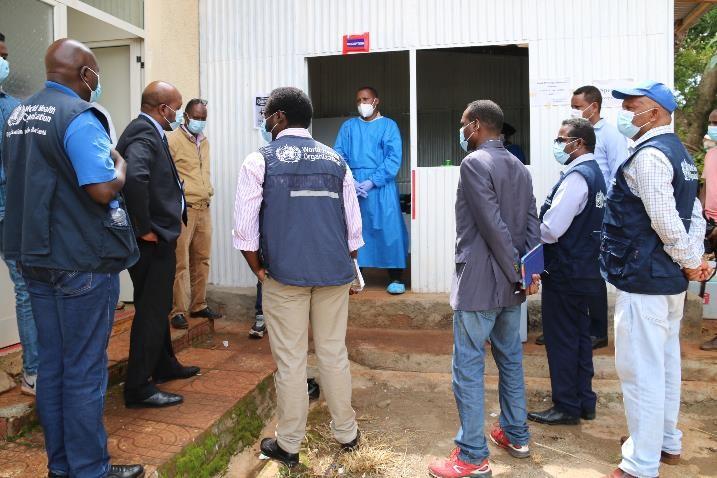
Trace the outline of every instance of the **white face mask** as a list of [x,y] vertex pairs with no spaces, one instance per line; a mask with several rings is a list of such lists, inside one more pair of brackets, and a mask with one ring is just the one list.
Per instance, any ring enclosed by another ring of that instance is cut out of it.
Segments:
[[362,103],[358,105],[358,112],[362,118],[367,118],[371,116],[372,116],[375,110],[375,107],[373,102],[371,103]]

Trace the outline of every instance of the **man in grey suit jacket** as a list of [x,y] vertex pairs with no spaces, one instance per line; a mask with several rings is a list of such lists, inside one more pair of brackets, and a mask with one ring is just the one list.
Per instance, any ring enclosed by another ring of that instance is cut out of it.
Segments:
[[522,346],[519,334],[520,306],[527,294],[537,293],[539,276],[534,276],[535,283],[527,292],[520,288],[520,257],[539,243],[539,224],[530,174],[523,164],[505,148],[499,138],[503,122],[503,112],[497,104],[488,100],[480,100],[469,103],[461,120],[460,141],[464,151],[472,151],[462,161],[455,208],[457,233],[454,278],[451,296],[454,319],[453,387],[461,423],[455,442],[457,447],[449,458],[437,461],[429,466],[430,473],[437,478],[456,478],[471,476],[490,476],[489,453],[483,429],[484,417],[484,343],[490,338],[492,351],[500,372],[499,394],[501,409],[499,422],[490,433],[491,440],[517,458],[529,457],[527,415],[522,364]]

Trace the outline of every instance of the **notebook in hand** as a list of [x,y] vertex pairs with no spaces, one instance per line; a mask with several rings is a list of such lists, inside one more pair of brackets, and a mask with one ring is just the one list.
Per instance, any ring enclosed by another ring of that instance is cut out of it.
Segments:
[[543,245],[539,244],[524,255],[521,259],[521,267],[522,285],[523,289],[527,289],[533,282],[532,278],[533,274],[541,274],[544,270],[544,264]]

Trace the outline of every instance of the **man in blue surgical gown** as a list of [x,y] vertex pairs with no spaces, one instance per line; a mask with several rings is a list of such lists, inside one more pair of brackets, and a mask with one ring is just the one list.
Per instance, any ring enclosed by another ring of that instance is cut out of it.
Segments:
[[389,277],[388,292],[394,294],[406,292],[402,277],[405,267],[408,248],[408,237],[400,208],[398,190],[395,180],[400,168],[402,159],[402,143],[399,130],[396,122],[381,115],[379,111],[379,100],[376,90],[371,87],[361,87],[356,94],[356,102],[360,117],[353,118],[345,122],[341,127],[335,143],[334,149],[344,157],[353,173],[362,216],[364,245],[359,251],[358,256],[359,267],[387,268]]

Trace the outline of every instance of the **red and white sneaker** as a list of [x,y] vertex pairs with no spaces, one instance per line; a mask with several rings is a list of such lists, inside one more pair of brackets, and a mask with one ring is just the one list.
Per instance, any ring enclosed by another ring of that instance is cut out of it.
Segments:
[[429,474],[436,478],[458,478],[481,477],[490,478],[492,473],[489,461],[485,459],[478,465],[471,464],[463,462],[458,456],[460,452],[460,448],[455,448],[448,458],[437,460],[429,466]]
[[490,437],[492,442],[499,447],[504,449],[512,456],[516,458],[528,458],[530,455],[530,451],[528,445],[518,445],[511,443],[508,437],[506,436],[504,431],[499,424],[495,424],[491,430]]

